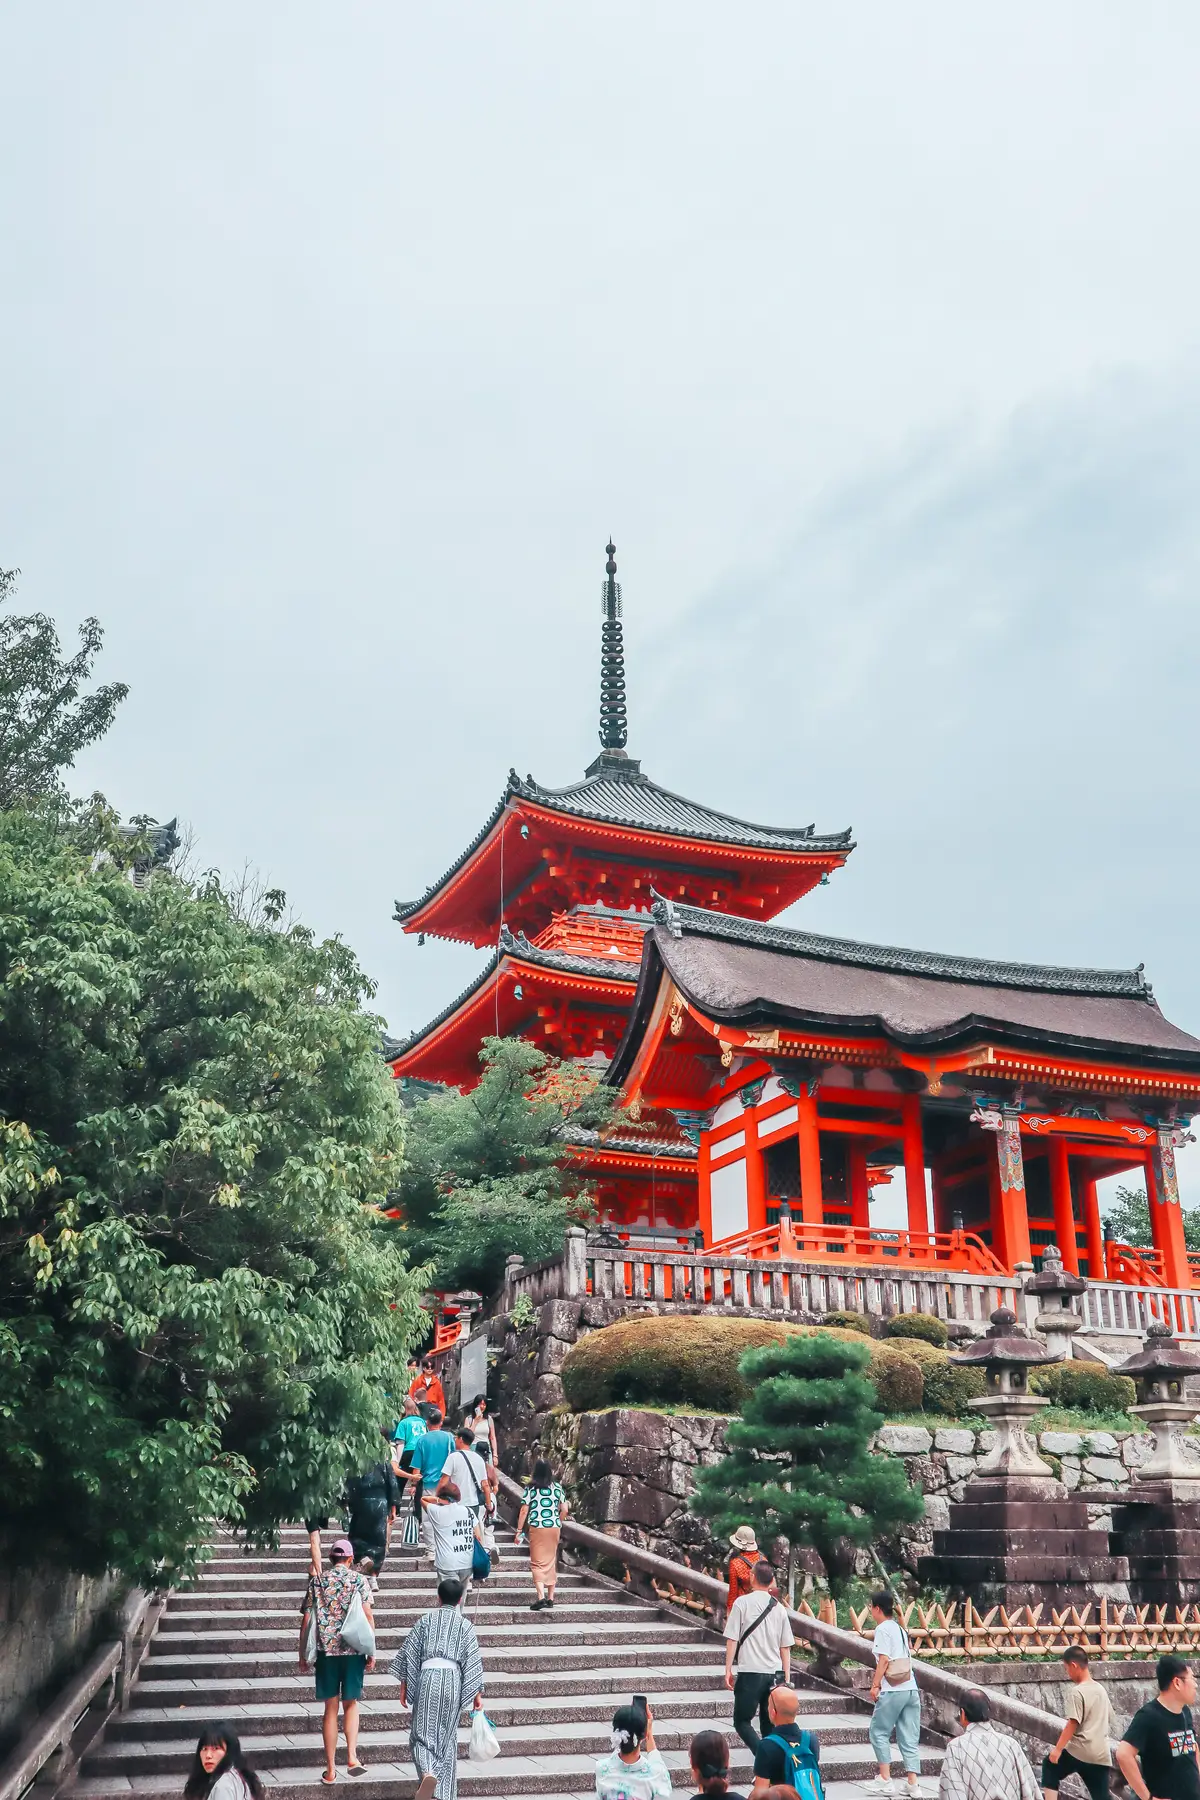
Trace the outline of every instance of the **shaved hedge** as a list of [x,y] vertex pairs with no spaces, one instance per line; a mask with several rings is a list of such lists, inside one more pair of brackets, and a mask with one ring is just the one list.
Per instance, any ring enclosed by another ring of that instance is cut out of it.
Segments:
[[[718,1413],[739,1413],[749,1391],[737,1367],[746,1351],[785,1341],[791,1334],[811,1335],[817,1328],[768,1321],[677,1314],[625,1320],[585,1336],[569,1352],[561,1372],[565,1397],[575,1413],[626,1404],[695,1406]],[[905,1347],[871,1342],[866,1373],[876,1390],[879,1406],[887,1413],[915,1411],[921,1406],[923,1384],[920,1367]],[[835,1328],[828,1335],[864,1343],[860,1332]]]

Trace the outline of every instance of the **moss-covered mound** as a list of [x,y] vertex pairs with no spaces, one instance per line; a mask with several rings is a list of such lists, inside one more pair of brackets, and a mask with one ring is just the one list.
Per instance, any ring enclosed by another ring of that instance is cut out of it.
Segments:
[[[625,1320],[589,1334],[572,1347],[561,1370],[565,1396],[574,1412],[592,1411],[623,1404],[695,1406],[706,1411],[737,1413],[748,1392],[736,1365],[748,1350],[779,1342],[794,1333],[811,1334],[816,1328],[769,1321],[678,1314]],[[920,1366],[908,1353],[910,1347],[872,1342],[867,1376],[874,1383],[881,1408],[888,1413],[911,1412],[921,1407],[923,1387]],[[856,1330],[834,1329],[832,1335],[866,1342]]]

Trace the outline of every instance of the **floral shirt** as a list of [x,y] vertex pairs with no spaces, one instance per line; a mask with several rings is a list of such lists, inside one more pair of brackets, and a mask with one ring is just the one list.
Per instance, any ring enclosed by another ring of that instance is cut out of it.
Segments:
[[315,1606],[318,1652],[328,1656],[342,1656],[350,1654],[340,1635],[355,1593],[359,1593],[366,1607],[371,1605],[371,1592],[367,1578],[347,1563],[340,1563],[310,1580],[303,1611]]
[[660,1752],[644,1750],[632,1764],[625,1763],[616,1751],[597,1763],[595,1792],[598,1800],[670,1800],[672,1789],[671,1775]]

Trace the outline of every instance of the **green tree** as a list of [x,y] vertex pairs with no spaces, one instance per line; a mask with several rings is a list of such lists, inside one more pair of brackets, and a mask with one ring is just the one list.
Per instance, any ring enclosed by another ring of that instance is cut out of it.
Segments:
[[483,1078],[466,1094],[450,1089],[418,1102],[406,1116],[406,1154],[393,1197],[404,1218],[404,1237],[414,1259],[433,1262],[441,1288],[473,1287],[490,1296],[501,1283],[506,1256],[519,1253],[532,1263],[560,1251],[567,1225],[590,1217],[590,1199],[569,1153],[571,1133],[596,1131],[609,1116],[616,1096],[598,1085],[594,1073],[557,1060],[522,1040],[491,1037],[482,1046]]
[[362,1009],[372,990],[344,944],[240,917],[214,879],[197,888],[164,871],[135,888],[126,870],[139,853],[99,806],[64,829],[59,804],[53,813],[19,809],[0,816],[0,1512],[14,1552],[153,1579],[185,1573],[210,1519],[242,1520],[256,1536],[329,1503],[348,1467],[372,1460],[418,1326],[423,1271],[410,1271],[395,1227],[381,1213],[402,1145],[401,1113],[378,1047],[378,1022]]
[[[0,809],[60,791],[59,771],[72,765],[80,751],[106,733],[117,708],[129,691],[123,683],[110,683],[83,693],[104,636],[97,619],[88,617],[80,628],[80,649],[70,659],[62,657],[60,641],[52,621],[43,614],[0,616]],[[19,570],[0,570],[0,608],[10,600]]]
[[794,1550],[808,1546],[820,1555],[833,1596],[843,1592],[853,1573],[854,1549],[922,1516],[922,1501],[897,1460],[869,1451],[869,1443],[883,1418],[874,1408],[874,1391],[863,1375],[870,1354],[866,1345],[820,1333],[810,1336],[791,1336],[781,1343],[748,1352],[739,1362],[740,1373],[753,1386],[739,1419],[726,1429],[727,1453],[718,1464],[700,1469],[691,1507],[725,1535],[747,1521],[754,1524],[762,1542],[784,1536]]
[[[1105,1211],[1105,1220],[1110,1236],[1133,1247],[1150,1248],[1153,1242],[1146,1189],[1119,1186],[1113,1201]],[[1189,1249],[1200,1249],[1200,1208],[1181,1208],[1186,1244]]]

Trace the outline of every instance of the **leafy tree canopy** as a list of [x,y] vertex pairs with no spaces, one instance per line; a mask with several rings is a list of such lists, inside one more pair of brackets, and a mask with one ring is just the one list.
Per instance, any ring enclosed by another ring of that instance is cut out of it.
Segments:
[[868,1345],[820,1333],[813,1336],[789,1336],[784,1342],[749,1352],[739,1362],[740,1373],[753,1386],[739,1419],[726,1429],[727,1453],[719,1463],[699,1470],[692,1508],[726,1536],[743,1523],[753,1523],[762,1542],[784,1536],[794,1548],[811,1547],[821,1557],[832,1594],[842,1592],[853,1574],[853,1549],[920,1515],[924,1506],[897,1459],[871,1453],[868,1446],[883,1417],[874,1408],[875,1394],[863,1373],[869,1357]]
[[[80,629],[80,648],[73,657],[63,658],[59,637],[51,620],[43,614],[0,616],[0,808],[60,791],[59,771],[72,765],[80,751],[105,733],[128,690],[123,683],[110,683],[83,693],[104,635],[96,618],[87,618]],[[0,570],[0,609],[10,600],[19,570]]]
[[591,1206],[566,1150],[570,1131],[598,1129],[608,1117],[616,1096],[597,1085],[595,1074],[551,1057],[522,1040],[491,1037],[482,1046],[483,1077],[470,1093],[447,1090],[419,1102],[407,1116],[406,1153],[394,1196],[406,1222],[403,1234],[413,1259],[433,1262],[440,1288],[473,1287],[490,1296],[500,1285],[506,1256],[519,1253],[532,1263],[559,1251],[567,1225],[590,1217]]
[[417,1328],[424,1271],[409,1271],[397,1232],[377,1209],[394,1181],[403,1128],[390,1077],[378,1052],[378,1022],[361,1009],[372,991],[344,944],[242,917],[214,879],[195,887],[166,872],[135,888],[125,870],[140,848],[122,841],[102,807],[63,826],[61,809],[0,814],[0,1513],[21,1550],[89,1571],[111,1566],[151,1580],[185,1571],[208,1519],[244,1520],[255,1535],[326,1505],[348,1468],[372,1461]]
[[[1150,1248],[1153,1243],[1146,1189],[1119,1186],[1114,1200],[1105,1211],[1105,1222],[1112,1237],[1133,1247]],[[1200,1208],[1181,1208],[1186,1245],[1189,1249],[1200,1250]]]

